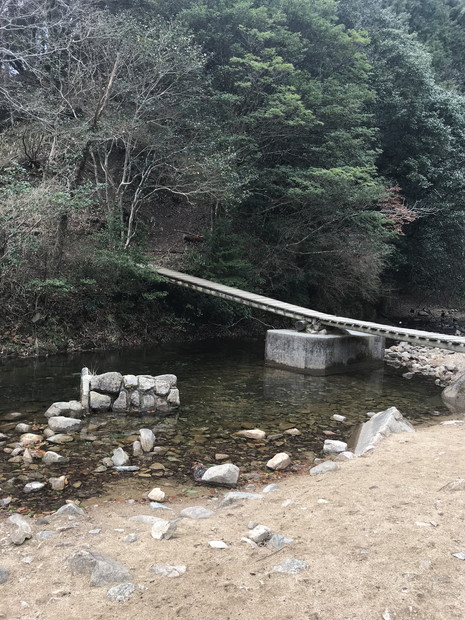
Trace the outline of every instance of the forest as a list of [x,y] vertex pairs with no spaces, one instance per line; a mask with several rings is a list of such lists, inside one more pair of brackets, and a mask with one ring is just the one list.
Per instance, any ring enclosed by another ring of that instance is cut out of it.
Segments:
[[246,310],[183,293],[171,293],[155,274],[144,267],[152,251],[160,213],[187,208],[197,213],[202,243],[192,245],[182,258],[183,271],[309,307],[359,318],[374,317],[394,299],[459,307],[465,293],[465,0],[0,0],[0,352],[64,349],[145,342],[170,331],[182,333],[206,324],[228,325],[246,317]]

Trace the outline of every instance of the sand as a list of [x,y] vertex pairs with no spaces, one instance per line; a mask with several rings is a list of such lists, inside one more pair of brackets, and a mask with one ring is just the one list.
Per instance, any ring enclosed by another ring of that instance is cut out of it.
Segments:
[[[0,567],[9,570],[9,580],[0,586],[0,618],[59,620],[155,619],[250,620],[261,617],[276,620],[422,619],[435,620],[465,617],[465,563],[451,554],[465,551],[465,489],[453,491],[443,487],[455,479],[465,477],[465,423],[438,425],[389,437],[368,457],[342,463],[341,470],[316,477],[305,474],[288,477],[265,497],[218,509],[218,495],[166,503],[173,509],[170,519],[188,505],[202,505],[217,511],[209,520],[179,520],[176,538],[160,541],[152,539],[149,525],[128,521],[131,516],[142,514],[165,517],[168,512],[150,509],[137,490],[133,502],[103,498],[87,501],[84,519],[51,518],[48,525],[33,520],[33,530],[67,528],[42,542],[34,537],[17,548],[8,541],[5,515],[0,522]],[[112,602],[107,596],[108,587],[90,587],[88,575],[72,575],[66,560],[78,549],[105,552],[131,570],[135,591],[127,602]],[[295,540],[279,551],[266,546],[253,547],[242,541],[252,520]],[[179,578],[166,578],[150,571],[153,564],[186,565],[188,570]],[[281,574],[272,569],[290,557],[308,562],[308,568],[297,574]],[[212,549],[207,543],[212,540],[226,541],[228,549]],[[134,543],[123,542],[121,538],[134,531],[140,538]],[[97,535],[88,531],[102,529]]]

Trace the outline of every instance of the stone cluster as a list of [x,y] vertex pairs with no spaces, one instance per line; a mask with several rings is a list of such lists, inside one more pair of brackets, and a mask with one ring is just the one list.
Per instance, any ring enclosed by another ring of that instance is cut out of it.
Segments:
[[[444,387],[456,380],[459,375],[462,371],[455,362],[456,356],[453,351],[449,352],[436,348],[420,347],[412,345],[406,342],[402,342],[391,347],[385,351],[385,360],[387,364],[395,368],[405,368],[407,372],[402,375],[407,379],[413,378],[414,374],[433,377],[437,386]],[[450,357],[451,362],[445,361],[445,356]],[[441,360],[439,364],[437,360]]]
[[118,372],[109,372],[98,375],[92,375],[88,369],[84,368],[81,374],[81,404],[86,411],[95,412],[105,412],[112,411],[116,413],[135,412],[133,413],[150,412],[168,413],[180,405],[179,392],[176,386],[177,382],[176,376],[172,374],[166,374],[157,376],[145,375],[123,375]]

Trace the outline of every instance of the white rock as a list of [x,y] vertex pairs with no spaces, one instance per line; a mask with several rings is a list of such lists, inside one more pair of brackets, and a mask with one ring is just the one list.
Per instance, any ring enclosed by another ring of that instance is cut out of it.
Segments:
[[392,433],[407,432],[414,432],[413,426],[408,421],[404,419],[402,415],[394,406],[384,411],[380,412],[375,415],[368,421],[364,423],[359,434],[356,446],[354,450],[355,456],[360,456],[375,446],[384,438],[388,436]]
[[216,549],[225,549],[229,548],[227,544],[223,541],[219,540],[221,541],[214,540],[216,541],[209,541],[209,546]]
[[235,465],[229,463],[211,467],[206,470],[202,477],[202,481],[208,483],[222,484],[229,486],[235,486],[238,480],[240,471],[239,468]]
[[164,539],[167,540],[171,538],[175,534],[177,527],[177,523],[173,521],[169,521],[156,517],[152,518],[157,520],[153,522],[151,532],[151,536],[155,539],[160,540]]
[[285,434],[293,436],[298,436],[302,434],[297,428],[292,428],[284,431],[284,435]]
[[186,572],[188,566],[182,565],[175,566],[169,565],[154,565],[149,569],[156,574],[166,577],[171,578],[175,578],[179,577]]
[[48,421],[48,427],[56,433],[66,433],[75,432],[81,430],[83,423],[80,419],[61,416],[54,417],[50,417]]
[[290,457],[287,453],[283,452],[277,454],[271,459],[267,462],[266,466],[271,469],[276,470],[282,470],[287,468],[291,463]]
[[154,388],[156,384],[156,382],[155,378],[149,375],[139,375],[138,378],[138,386],[140,391],[148,391]]
[[45,487],[45,483],[37,482],[39,481],[34,481],[29,483],[28,483],[24,486],[23,491],[26,493],[36,492],[39,491]]
[[48,478],[48,481],[52,489],[52,490],[56,490],[59,491],[64,489],[67,481],[66,476],[62,475],[64,476]]
[[341,441],[335,440],[325,440],[323,447],[323,452],[327,454],[338,453],[336,454],[343,452],[347,450],[347,443]]
[[215,512],[202,506],[194,506],[183,509],[180,513],[180,517],[188,518],[196,520],[201,519],[206,519],[211,517],[215,515]]
[[55,402],[49,407],[45,413],[45,417],[49,418],[52,417],[60,416],[76,418],[81,418],[84,412],[82,405],[79,401],[73,400],[66,402]]
[[20,442],[23,447],[25,447],[41,442],[43,439],[43,435],[36,434],[30,433],[26,433],[20,436]]
[[236,435],[245,437],[251,439],[258,440],[262,440],[266,437],[266,433],[263,431],[259,429],[246,429],[248,430],[243,430],[236,433]]
[[14,545],[19,545],[23,544],[26,539],[30,539],[32,536],[32,528],[30,524],[30,520],[25,518],[18,514],[14,514],[7,518],[7,522],[11,529],[10,534],[10,538]]
[[149,493],[147,497],[148,497],[149,500],[156,502],[163,502],[166,496],[166,494],[159,488],[153,488]]
[[340,453],[339,453],[335,459],[337,461],[346,461],[355,458],[355,456],[353,452],[349,451],[344,451]]
[[141,445],[140,441],[134,441],[133,444],[133,456],[136,457],[140,457],[144,455],[144,452]]
[[29,424],[23,423],[19,423],[15,428],[15,432],[22,434],[25,434],[30,432],[31,431],[31,427]]
[[111,458],[112,461],[115,466],[123,466],[127,465],[130,461],[128,454],[121,448],[118,448],[113,451],[113,454]]
[[52,451],[48,451],[42,456],[42,460],[44,464],[49,465],[57,463],[65,463],[69,460],[68,459],[57,453]]
[[266,541],[272,537],[272,531],[266,526],[262,525],[258,525],[248,532],[248,538],[254,542],[258,544]]
[[338,414],[334,414],[332,417],[332,419],[336,421],[343,422],[346,420],[346,416],[343,416]]
[[138,384],[138,380],[136,376],[134,375],[124,375],[123,378],[123,384],[124,388],[129,389],[133,389],[137,388]]
[[150,429],[144,428],[140,430],[140,441],[142,449],[146,452],[150,452],[153,448],[155,444],[156,438],[152,430]]
[[167,397],[167,402],[170,406],[174,407],[178,407],[180,404],[180,399],[179,390],[176,388],[171,388]]

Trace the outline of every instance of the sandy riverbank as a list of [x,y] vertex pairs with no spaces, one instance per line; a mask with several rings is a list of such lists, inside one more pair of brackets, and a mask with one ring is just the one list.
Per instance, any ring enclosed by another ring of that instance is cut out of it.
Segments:
[[[200,520],[183,519],[178,523],[177,536],[170,540],[158,542],[150,536],[150,526],[128,520],[133,516],[143,514],[166,517],[167,511],[153,510],[141,501],[140,492],[134,494],[135,503],[101,498],[86,503],[86,517],[50,519],[48,524],[33,522],[34,537],[17,548],[7,541],[5,520],[0,521],[0,567],[9,570],[8,580],[0,586],[0,618],[18,620],[44,619],[49,620],[105,620],[110,618],[148,620],[157,619],[248,620],[262,617],[277,620],[421,619],[436,620],[464,617],[465,599],[465,563],[451,554],[465,551],[464,527],[465,489],[453,491],[442,488],[454,479],[465,477],[465,424],[431,426],[410,434],[391,436],[370,456],[343,463],[339,471],[318,477],[294,476],[280,482],[279,488],[260,498],[217,510],[218,500],[202,498],[183,503],[169,502],[171,519],[187,505],[202,505],[216,511],[212,518]],[[113,602],[107,598],[108,587],[90,587],[88,575],[71,575],[66,559],[79,549],[98,551],[110,555],[130,570],[135,590],[127,602]],[[242,541],[251,520],[295,540],[279,551],[266,546],[254,548]],[[150,571],[152,564],[186,565],[186,573],[177,578],[162,577]],[[281,574],[272,569],[290,557],[305,561],[309,567],[297,574]],[[220,539],[228,543],[228,549],[212,549],[207,542]],[[44,540],[35,538],[39,530],[54,530],[57,534]],[[139,535],[135,543],[122,542],[129,532]]]

